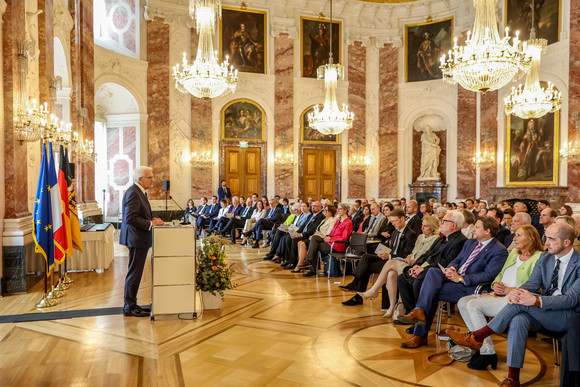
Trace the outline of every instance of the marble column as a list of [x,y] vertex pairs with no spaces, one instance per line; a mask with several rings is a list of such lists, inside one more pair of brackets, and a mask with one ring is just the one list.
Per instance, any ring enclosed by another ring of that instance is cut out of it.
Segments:
[[[349,109],[355,116],[353,127],[347,132],[348,136],[348,156],[366,154],[366,77],[365,73],[366,67],[366,48],[359,42],[355,42],[348,46],[348,101]],[[358,199],[366,197],[365,175],[365,171],[356,171],[349,167],[348,170],[348,199]]]
[[394,198],[399,196],[398,187],[398,124],[398,58],[399,48],[392,44],[386,44],[379,49],[380,84],[379,93],[379,130],[379,197],[384,198]]
[[[580,135],[575,128],[580,127],[580,122],[575,122],[574,113],[580,112],[580,0],[570,0],[570,8],[569,67],[569,91],[568,97],[569,103],[568,110],[569,114],[568,123],[568,138],[570,142]],[[568,174],[567,178],[568,184],[568,202],[580,202],[580,165],[577,163],[568,162]]]
[[39,52],[38,56],[39,66],[39,100],[41,103],[48,102],[50,111],[54,113],[54,106],[51,106],[49,91],[49,85],[50,81],[54,75],[54,31],[53,8],[53,0],[38,0],[38,9],[43,11],[38,17],[38,40]]
[[147,22],[148,57],[147,84],[148,128],[148,155],[149,165],[153,170],[155,181],[149,192],[150,199],[164,199],[163,180],[169,180],[169,144],[170,136],[169,95],[170,77],[169,48],[169,25],[159,18]]
[[3,19],[3,65],[4,99],[3,104],[4,122],[5,186],[5,218],[14,219],[30,215],[27,204],[27,145],[15,139],[13,128],[13,119],[14,115],[13,106],[16,102],[19,90],[18,43],[23,42],[26,38],[23,22],[26,16],[25,11],[25,0],[13,0],[8,2],[8,6]]
[[[467,90],[458,85],[458,94],[457,125],[458,129],[457,148],[457,197],[463,199],[474,198],[476,194],[475,189],[475,169],[472,160],[476,150],[476,93]],[[452,200],[455,198],[448,198]]]
[[[498,113],[498,91],[493,91],[481,95],[480,120],[480,152],[486,151],[495,155],[498,147],[497,138],[497,133],[498,123],[497,119]],[[479,197],[482,199],[488,199],[489,195],[489,187],[496,187],[497,175],[497,165],[495,160],[492,166],[480,170],[480,192]]]
[[[282,34],[274,39],[275,51],[275,104],[274,108],[275,130],[275,153],[293,153],[293,119],[294,115],[293,108],[293,75],[294,41],[286,34]],[[295,196],[293,190],[293,165],[283,166],[275,165],[275,172],[276,182],[275,189],[275,193],[283,197],[293,198]]]
[[[208,151],[212,150],[212,104],[211,100],[206,100],[194,97],[191,97],[191,134],[192,152]],[[192,166],[191,171],[192,196],[197,200],[201,196],[209,196],[213,195],[212,178],[212,166]],[[195,60],[198,44],[199,36],[193,27],[191,33],[190,45],[191,61]],[[214,162],[219,159],[214,153]],[[220,132],[215,136],[221,136]]]
[[[73,105],[71,121],[77,130],[82,125],[81,135],[84,140],[94,140],[94,118],[95,114],[94,99],[94,46],[93,23],[93,6],[91,1],[71,0],[69,4],[69,10],[75,24],[71,34],[71,76],[73,85],[71,99]],[[95,169],[93,162],[77,163],[76,177],[77,181],[77,202],[82,203],[95,202]]]

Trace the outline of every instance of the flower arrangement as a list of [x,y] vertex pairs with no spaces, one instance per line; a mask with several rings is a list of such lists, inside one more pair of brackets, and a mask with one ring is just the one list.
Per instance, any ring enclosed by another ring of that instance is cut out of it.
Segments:
[[219,294],[222,300],[224,299],[224,290],[236,288],[236,284],[232,282],[234,271],[227,266],[226,255],[224,249],[224,242],[219,237],[211,236],[203,240],[201,248],[198,248],[196,284],[198,289],[202,291],[207,292],[215,296]]

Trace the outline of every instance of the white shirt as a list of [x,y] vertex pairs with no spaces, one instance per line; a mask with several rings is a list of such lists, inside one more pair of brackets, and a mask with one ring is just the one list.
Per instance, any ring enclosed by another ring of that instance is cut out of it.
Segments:
[[[561,290],[563,285],[564,277],[569,262],[575,250],[571,248],[571,251],[562,257],[561,258],[555,257],[560,260],[560,265],[558,275],[558,289],[551,295],[553,296],[560,295],[562,294]],[[556,259],[554,263],[554,268],[557,263]]]
[[524,261],[521,261],[520,256],[518,254],[515,264],[507,268],[504,272],[501,282],[507,287],[517,287],[517,272],[518,268],[522,265]]

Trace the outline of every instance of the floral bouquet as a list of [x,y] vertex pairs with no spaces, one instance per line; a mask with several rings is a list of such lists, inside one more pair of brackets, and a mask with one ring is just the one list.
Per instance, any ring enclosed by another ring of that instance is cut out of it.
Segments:
[[211,236],[203,240],[201,248],[198,249],[197,264],[196,286],[199,290],[210,293],[215,296],[219,294],[223,300],[225,290],[235,288],[236,284],[232,282],[234,271],[227,266],[226,255],[224,249],[224,243],[219,237]]

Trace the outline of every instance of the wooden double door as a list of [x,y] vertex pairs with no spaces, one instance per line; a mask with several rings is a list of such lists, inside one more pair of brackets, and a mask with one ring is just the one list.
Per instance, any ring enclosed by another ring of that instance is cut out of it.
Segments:
[[311,196],[315,199],[319,199],[322,197],[326,199],[334,200],[336,196],[336,178],[337,174],[336,165],[336,151],[325,149],[303,149],[303,198]]
[[226,183],[235,197],[241,195],[247,197],[254,193],[261,194],[260,190],[261,182],[261,148],[257,147],[239,148],[241,147],[230,146],[232,147],[225,147],[225,177]]

